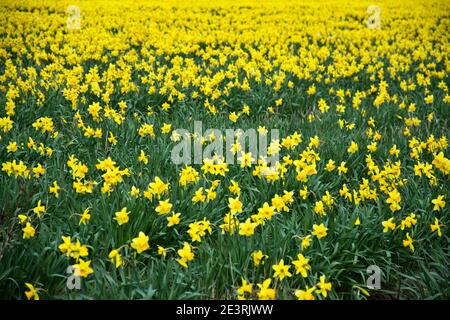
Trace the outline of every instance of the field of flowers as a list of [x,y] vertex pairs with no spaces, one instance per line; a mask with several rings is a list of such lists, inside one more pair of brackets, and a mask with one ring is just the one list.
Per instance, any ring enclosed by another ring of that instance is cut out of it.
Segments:
[[[447,0],[355,1],[129,1],[4,1],[0,5],[0,299],[450,299],[449,124],[450,4]],[[183,140],[205,147],[223,140],[221,136],[194,133],[194,121],[202,122],[204,132],[207,128],[252,130],[268,139],[267,154],[280,160],[273,164],[251,152],[237,138],[228,149],[237,159],[230,163],[218,154],[199,163],[174,164],[172,150]],[[271,131],[278,129],[280,138],[271,139]],[[180,134],[177,129],[186,129],[191,134]]]

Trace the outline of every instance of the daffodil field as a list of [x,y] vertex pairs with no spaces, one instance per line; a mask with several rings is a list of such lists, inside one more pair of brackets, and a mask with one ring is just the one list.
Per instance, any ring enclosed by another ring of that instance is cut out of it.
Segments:
[[[450,299],[449,124],[450,2],[443,0],[373,1],[177,1],[24,1],[2,0],[0,10],[0,299],[317,299]],[[173,151],[183,140],[203,148],[226,139],[213,133],[194,134],[194,122],[201,122],[204,133],[209,128],[236,130],[238,136],[250,128],[269,141],[263,151],[278,160],[269,165],[267,158],[251,152],[237,139],[224,148],[236,158],[230,162],[218,154],[187,163],[173,163]],[[276,129],[280,137],[270,136]]]

